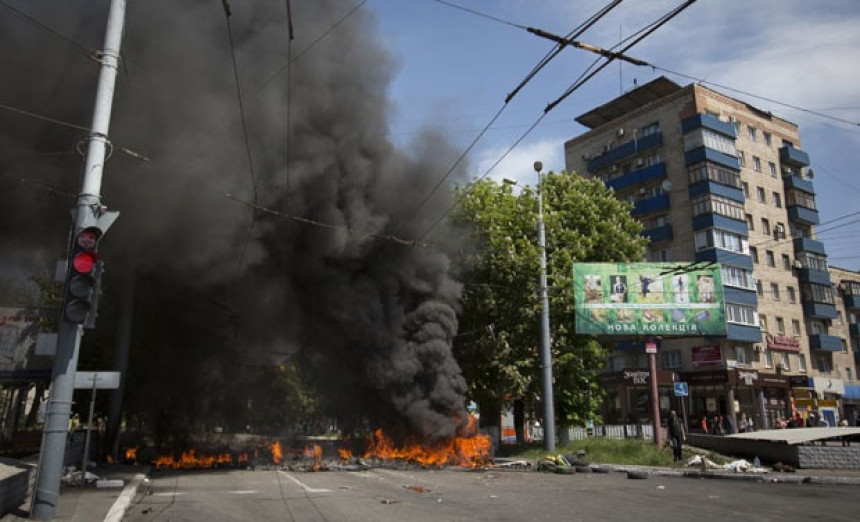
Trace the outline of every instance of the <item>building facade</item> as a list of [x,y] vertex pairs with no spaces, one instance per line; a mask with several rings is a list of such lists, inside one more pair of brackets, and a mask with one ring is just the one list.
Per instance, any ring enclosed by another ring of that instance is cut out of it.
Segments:
[[[643,224],[643,235],[650,239],[646,261],[678,263],[679,269],[697,262],[721,263],[728,328],[726,337],[659,338],[658,371],[661,410],[677,409],[686,413],[691,426],[700,426],[700,418],[728,417],[737,425],[748,418],[756,428],[773,427],[798,413],[804,419],[814,412],[832,424],[845,414],[845,385],[856,385],[855,338],[851,336],[851,314],[860,312],[837,286],[844,276],[830,274],[824,242],[817,240],[815,228],[819,221],[808,154],[802,150],[798,126],[774,115],[700,85],[680,86],[662,76],[576,118],[590,130],[565,143],[566,171],[598,179],[633,206],[631,213]],[[648,370],[643,338],[619,341],[608,362],[605,382],[608,394],[603,415],[608,422],[645,420],[648,416],[648,386],[622,378]],[[673,382],[687,382],[689,395],[682,398],[675,395]],[[860,303],[860,274],[847,272],[858,281],[858,307]]]

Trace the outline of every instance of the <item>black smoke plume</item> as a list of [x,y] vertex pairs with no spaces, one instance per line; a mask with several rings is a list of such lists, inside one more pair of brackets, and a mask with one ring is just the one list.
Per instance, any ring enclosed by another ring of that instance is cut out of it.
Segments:
[[[188,429],[212,416],[241,417],[230,383],[247,374],[247,367],[288,358],[302,361],[303,371],[314,378],[329,413],[403,425],[408,431],[433,438],[453,435],[463,414],[465,383],[451,352],[460,288],[449,273],[447,250],[453,242],[443,223],[425,241],[433,246],[400,242],[421,236],[450,205],[449,193],[440,190],[416,213],[418,206],[454,160],[457,152],[431,131],[400,151],[388,137],[388,87],[398,67],[383,45],[370,3],[350,13],[356,3],[344,0],[292,1],[295,40],[289,40],[285,1],[232,1],[229,19],[220,1],[149,0],[129,3],[110,137],[113,146],[102,186],[103,203],[122,214],[99,249],[107,261],[105,306],[117,305],[122,274],[135,266],[137,278],[128,407],[155,410],[176,419],[169,429]],[[85,49],[101,49],[108,1],[9,2],[23,14],[0,6],[1,100],[5,105],[86,127],[90,121],[98,68]],[[20,267],[49,266],[63,254],[82,161],[78,151],[87,132],[5,109],[0,112],[0,140],[2,251]],[[117,315],[109,309],[100,312],[98,334],[86,334],[109,352]],[[242,95],[241,108],[234,71],[234,59]]]

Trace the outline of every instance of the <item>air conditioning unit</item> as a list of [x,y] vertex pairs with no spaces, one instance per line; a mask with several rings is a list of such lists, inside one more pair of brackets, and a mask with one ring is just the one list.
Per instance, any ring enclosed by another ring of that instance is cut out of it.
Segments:
[[642,158],[637,158],[636,162],[636,166],[639,167],[640,167],[644,166],[645,162],[646,161]]
[[775,231],[780,234],[784,233],[784,227],[782,224],[778,224],[776,225],[775,226]]
[[643,187],[639,189],[639,195],[642,197],[646,196],[648,194],[648,190],[645,188]]
[[618,169],[617,165],[611,165],[609,169],[611,173],[612,172],[616,172]]
[[754,344],[753,346],[753,350],[756,352],[764,352],[765,350],[764,346],[760,344]]
[[617,128],[616,135],[618,137],[623,137],[625,132],[623,128],[619,128],[618,130]]
[[803,265],[801,261],[796,259],[793,262],[793,267],[797,269],[802,269],[803,267]]

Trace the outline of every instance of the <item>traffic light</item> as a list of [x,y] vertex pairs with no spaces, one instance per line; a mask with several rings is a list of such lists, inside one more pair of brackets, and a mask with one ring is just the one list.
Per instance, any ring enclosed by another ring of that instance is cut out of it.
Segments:
[[73,240],[68,266],[63,314],[64,319],[71,323],[82,324],[86,327],[93,327],[100,289],[100,282],[102,270],[102,263],[98,259],[97,247],[103,231],[97,227],[91,226],[78,231]]

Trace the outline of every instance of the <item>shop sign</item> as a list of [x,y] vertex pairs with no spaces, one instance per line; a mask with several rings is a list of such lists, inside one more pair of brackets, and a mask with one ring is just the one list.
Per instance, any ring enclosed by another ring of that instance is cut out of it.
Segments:
[[720,371],[692,372],[683,374],[683,379],[688,382],[691,386],[696,385],[723,384],[729,381],[727,373],[724,369]]
[[701,366],[717,366],[721,364],[722,360],[721,349],[719,345],[713,346],[702,346],[692,347],[691,351],[692,357],[692,365],[696,367]]
[[800,340],[797,338],[789,336],[766,334],[765,338],[768,349],[774,350],[796,352],[800,352]]
[[737,370],[737,376],[738,382],[744,385],[748,386],[752,386],[758,381],[759,375],[757,371],[749,371]]
[[817,393],[821,394],[826,393],[841,395],[843,395],[845,391],[844,386],[844,381],[840,379],[835,379],[819,377],[813,377],[813,387]]
[[787,378],[779,375],[773,374],[759,373],[759,385],[763,387],[788,388],[788,382]]
[[644,385],[648,384],[650,375],[650,371],[636,370],[631,370],[629,371],[624,371],[623,376],[625,381],[631,381],[633,385]]
[[809,382],[809,378],[805,376],[789,376],[789,385],[793,388],[805,388],[810,386]]

